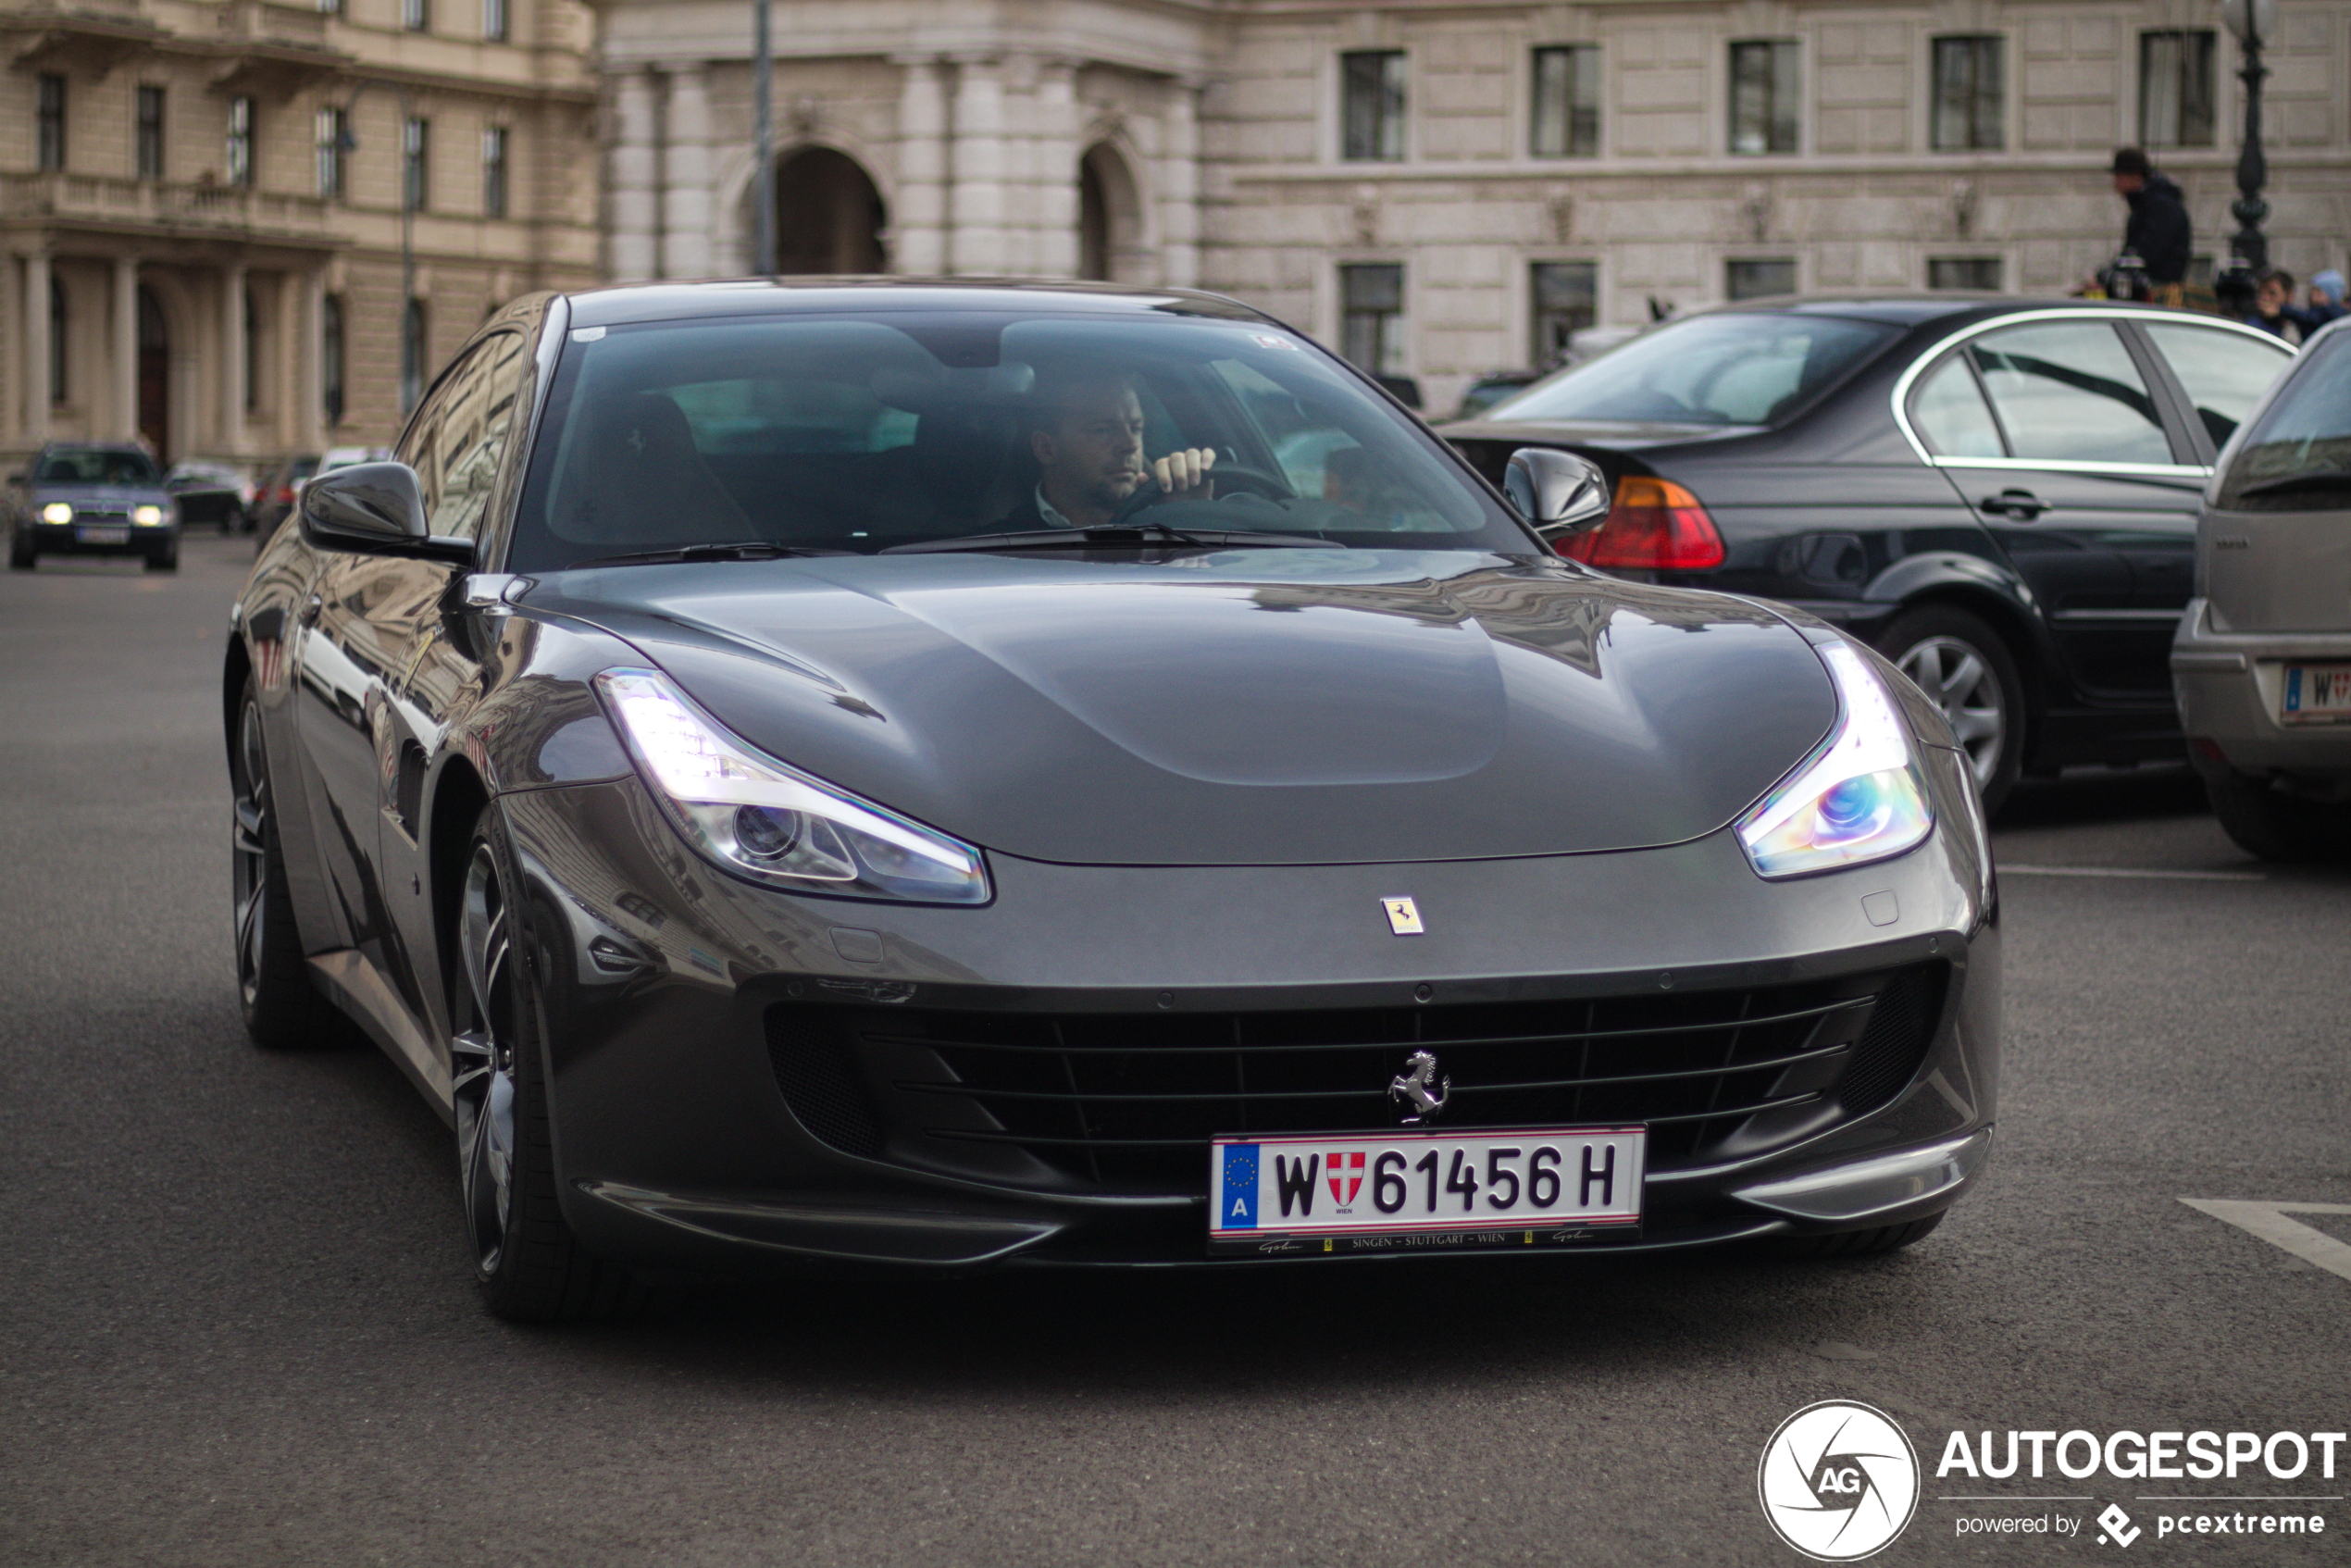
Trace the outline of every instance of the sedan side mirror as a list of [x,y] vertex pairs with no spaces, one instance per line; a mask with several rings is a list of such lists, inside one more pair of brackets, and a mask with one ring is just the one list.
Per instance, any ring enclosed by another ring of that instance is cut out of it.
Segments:
[[1575,454],[1549,448],[1523,448],[1513,452],[1507,463],[1504,490],[1512,504],[1544,540],[1555,541],[1594,529],[1606,519],[1611,508],[1611,487],[1598,465]]
[[351,553],[429,559],[469,566],[475,561],[475,545],[470,539],[430,535],[417,475],[407,465],[394,461],[349,466],[314,478],[302,488],[299,511],[303,537],[316,547]]

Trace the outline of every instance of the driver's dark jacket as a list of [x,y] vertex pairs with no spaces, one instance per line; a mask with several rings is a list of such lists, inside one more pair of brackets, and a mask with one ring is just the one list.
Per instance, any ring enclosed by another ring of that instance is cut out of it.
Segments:
[[2183,282],[2190,260],[2193,232],[2179,187],[2162,173],[2149,173],[2140,190],[2125,195],[2130,211],[2122,246],[2135,253],[2144,264],[2148,281],[2157,284]]

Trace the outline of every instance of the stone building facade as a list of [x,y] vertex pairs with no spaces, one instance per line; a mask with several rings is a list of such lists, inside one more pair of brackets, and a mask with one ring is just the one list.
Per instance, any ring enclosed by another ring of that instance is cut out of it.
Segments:
[[[1246,298],[1389,372],[1417,376],[1440,410],[1474,372],[1543,363],[1567,331],[1762,292],[1947,287],[2062,292],[2114,254],[2124,217],[2104,171],[2113,147],[2142,142],[2186,190],[2201,256],[2224,260],[2243,98],[2218,0],[1596,0],[1561,5],[1422,0],[775,0],[779,251],[783,269],[1076,275],[1211,287]],[[605,265],[616,279],[737,273],[750,267],[752,158],[751,8],[740,0],[597,0],[604,96]],[[2351,227],[2351,10],[2337,0],[2281,0],[2267,94],[2274,259],[2300,273],[2343,262]]]
[[[260,464],[330,444],[385,444],[397,431],[407,398],[498,302],[533,287],[581,285],[598,277],[590,13],[569,0],[88,0],[0,12],[0,451],[12,460],[48,439],[146,439],[166,461],[199,454]],[[413,260],[412,305],[402,310],[404,196]]]

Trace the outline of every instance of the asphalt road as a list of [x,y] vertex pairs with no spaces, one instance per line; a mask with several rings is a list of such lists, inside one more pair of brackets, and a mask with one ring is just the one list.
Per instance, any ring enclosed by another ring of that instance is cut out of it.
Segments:
[[[2351,1481],[2241,1475],[2236,1484],[1936,1479],[1932,1470],[1951,1430],[2342,1430],[2351,1424],[2351,1281],[2181,1202],[2183,1197],[2351,1204],[2345,1025],[2351,971],[2351,875],[2262,869],[2232,849],[2179,773],[2144,773],[2030,790],[1999,824],[2008,945],[2008,1071],[1992,1172],[1935,1237],[1893,1259],[1804,1267],[1745,1261],[1449,1267],[1178,1279],[1024,1276],[919,1287],[717,1292],[675,1300],[647,1322],[578,1331],[519,1330],[484,1316],[467,1282],[449,1134],[387,1062],[362,1043],[272,1057],[242,1038],[231,994],[218,654],[247,547],[192,539],[176,579],[70,561],[0,578],[0,1563],[1797,1563],[1769,1534],[1754,1492],[1758,1454],[1785,1415],[1827,1397],[1868,1399],[1903,1424],[1929,1465],[1916,1520],[1879,1562],[2037,1561],[2108,1553],[2088,1516],[2117,1500],[2146,1528],[2129,1556],[2260,1562],[2344,1559],[2351,1505],[2322,1501],[2323,1538],[2159,1539],[2142,1493],[2343,1495]],[[2071,1514],[2080,1535],[1959,1538],[1959,1518]],[[2093,1501],[2008,1506],[1940,1500],[1981,1492],[2084,1494]],[[2306,1220],[2351,1240],[2351,1213]]]

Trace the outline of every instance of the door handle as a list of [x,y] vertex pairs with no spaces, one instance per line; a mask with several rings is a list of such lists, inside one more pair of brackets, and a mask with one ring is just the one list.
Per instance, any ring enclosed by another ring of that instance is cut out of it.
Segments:
[[1984,497],[1979,503],[1979,509],[1987,514],[2006,516],[2017,521],[2032,521],[2050,507],[2031,492],[2020,489],[2008,489],[1994,496]]
[[313,593],[298,613],[298,621],[305,628],[314,627],[323,613],[324,602],[321,596]]

